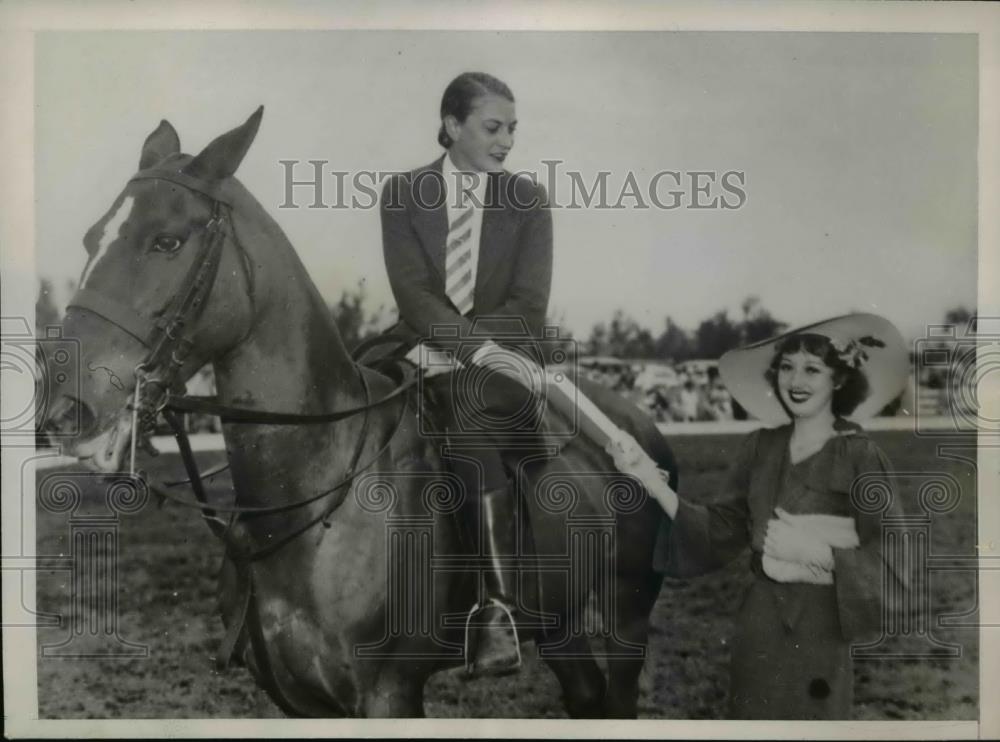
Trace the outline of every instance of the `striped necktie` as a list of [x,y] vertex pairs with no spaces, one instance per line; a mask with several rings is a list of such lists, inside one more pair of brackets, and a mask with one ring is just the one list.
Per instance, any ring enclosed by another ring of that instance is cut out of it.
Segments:
[[467,198],[464,206],[456,215],[450,226],[446,244],[445,268],[446,272],[446,293],[461,315],[467,314],[473,308],[474,279],[471,262],[473,246],[471,238],[472,230],[471,220],[474,214],[474,208]]

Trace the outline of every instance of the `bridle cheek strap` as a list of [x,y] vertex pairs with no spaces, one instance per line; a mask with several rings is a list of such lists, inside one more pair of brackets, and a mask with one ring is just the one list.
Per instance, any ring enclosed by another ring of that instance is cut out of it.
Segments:
[[225,230],[221,201],[215,201],[211,218],[201,231],[200,250],[170,302],[155,320],[133,307],[97,290],[85,288],[78,291],[68,305],[92,312],[124,331],[150,349],[146,357],[137,367],[137,375],[158,371],[157,377],[147,380],[159,386],[158,393],[144,397],[143,402],[155,404],[180,380],[180,371],[192,346],[190,330],[204,310],[216,278],[221,259]]
[[216,278],[221,258],[224,232],[221,202],[216,201],[213,206],[213,214],[202,233],[202,251],[190,268],[173,300],[164,314],[167,320],[157,328],[161,329],[154,341],[149,355],[142,365],[149,369],[157,368],[166,363],[170,364],[168,373],[172,376],[178,372],[191,346],[190,334],[186,332],[203,313]]

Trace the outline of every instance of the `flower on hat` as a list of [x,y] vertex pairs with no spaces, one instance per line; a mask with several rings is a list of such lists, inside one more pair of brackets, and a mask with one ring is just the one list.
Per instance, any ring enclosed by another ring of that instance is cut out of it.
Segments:
[[839,358],[844,364],[853,369],[860,369],[862,365],[868,361],[869,357],[865,347],[885,347],[885,343],[872,336],[866,336],[846,341],[830,338],[831,345]]

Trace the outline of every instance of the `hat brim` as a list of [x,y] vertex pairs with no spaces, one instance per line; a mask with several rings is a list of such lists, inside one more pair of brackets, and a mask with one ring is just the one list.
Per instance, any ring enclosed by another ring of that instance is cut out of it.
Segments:
[[869,359],[860,367],[869,382],[870,393],[848,417],[857,422],[873,417],[903,391],[909,371],[909,354],[905,343],[897,328],[885,318],[871,314],[855,313],[804,326],[767,340],[725,353],[719,361],[720,375],[730,393],[750,415],[768,424],[783,424],[791,419],[764,375],[773,360],[777,345],[790,336],[802,334],[816,334],[844,342],[871,335],[884,343],[884,347],[865,347]]

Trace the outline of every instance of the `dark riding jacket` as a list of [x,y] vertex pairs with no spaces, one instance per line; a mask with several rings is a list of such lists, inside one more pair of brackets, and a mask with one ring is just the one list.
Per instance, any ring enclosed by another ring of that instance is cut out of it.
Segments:
[[[384,187],[380,204],[384,257],[390,283],[399,309],[400,321],[390,332],[402,335],[411,346],[423,339],[433,339],[431,344],[454,351],[459,359],[465,362],[488,337],[503,344],[503,335],[541,336],[550,292],[552,269],[552,221],[544,188],[526,177],[504,171],[489,174],[484,201],[473,309],[467,316],[460,315],[445,292],[445,246],[449,228],[441,157],[427,166],[393,176]],[[453,327],[450,336],[442,337],[441,327]]]

